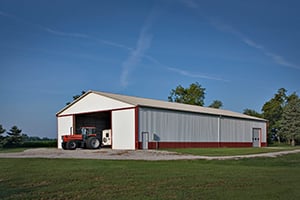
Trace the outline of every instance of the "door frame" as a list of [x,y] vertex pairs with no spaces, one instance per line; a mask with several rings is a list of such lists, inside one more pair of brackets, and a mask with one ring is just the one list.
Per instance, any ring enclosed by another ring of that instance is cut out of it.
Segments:
[[148,149],[149,137],[149,132],[142,132],[142,149],[147,150]]
[[[262,129],[260,128],[252,128],[252,147],[261,147],[261,146],[262,141],[261,143],[262,136]],[[258,136],[257,134],[258,132]]]

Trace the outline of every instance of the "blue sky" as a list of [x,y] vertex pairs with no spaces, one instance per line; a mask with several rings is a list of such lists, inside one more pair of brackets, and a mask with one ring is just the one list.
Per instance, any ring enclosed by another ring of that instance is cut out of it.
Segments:
[[282,86],[290,93],[300,91],[300,26],[299,1],[287,0],[220,1],[174,0],[127,0],[109,0],[105,1],[97,0],[82,1],[74,0],[0,0],[0,70],[1,74],[0,85],[1,96],[0,101],[0,123],[8,130],[15,124],[30,136],[56,137],[56,120],[55,113],[64,107],[65,103],[71,100],[73,95],[79,94],[83,90],[95,90],[163,100],[167,100],[170,90],[180,84],[185,87],[197,81],[206,89],[205,103],[206,107],[215,99],[223,101],[224,109],[241,112],[246,108],[254,109],[260,112],[262,105],[271,98]]

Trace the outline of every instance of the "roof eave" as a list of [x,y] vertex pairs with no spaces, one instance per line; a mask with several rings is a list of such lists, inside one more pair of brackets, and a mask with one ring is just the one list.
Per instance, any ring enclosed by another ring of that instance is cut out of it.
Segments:
[[88,91],[82,95],[78,98],[74,100],[69,104],[67,105],[59,111],[56,113],[57,118],[62,112],[63,112],[73,105],[77,102],[79,101],[86,96],[91,93],[94,93],[92,92],[94,91],[90,90]]

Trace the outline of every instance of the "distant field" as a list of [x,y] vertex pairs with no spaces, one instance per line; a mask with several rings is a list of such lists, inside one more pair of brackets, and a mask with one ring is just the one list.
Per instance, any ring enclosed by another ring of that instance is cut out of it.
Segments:
[[287,150],[299,149],[300,147],[300,146],[296,147],[288,147],[284,146],[286,147],[277,147],[257,148],[188,148],[170,149],[166,149],[166,150],[175,152],[179,153],[196,155],[207,156],[227,156],[242,155],[257,154],[262,153],[275,152]]
[[113,161],[69,159],[0,159],[0,199],[4,200],[11,199],[132,199],[211,199],[300,199],[300,153],[273,158],[263,158],[217,161],[196,160],[178,161]]

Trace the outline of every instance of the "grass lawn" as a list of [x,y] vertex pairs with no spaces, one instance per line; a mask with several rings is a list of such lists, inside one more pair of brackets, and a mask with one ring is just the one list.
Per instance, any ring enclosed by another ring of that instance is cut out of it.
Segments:
[[9,199],[132,199],[200,199],[300,199],[300,153],[274,158],[263,158],[217,161],[196,160],[166,161],[121,161],[70,159],[0,159],[0,199],[4,200]]
[[166,149],[166,150],[184,154],[188,154],[206,156],[224,156],[243,155],[256,154],[272,152],[284,151],[288,150],[299,149],[300,147],[268,147],[264,148],[188,148],[170,149]]
[[27,149],[29,148],[23,148],[19,147],[21,148],[0,148],[0,153],[13,153],[22,152]]
[[0,148],[0,154],[3,153],[14,153],[23,152],[28,149],[43,148],[52,149],[56,149],[56,147],[18,147],[16,148]]

